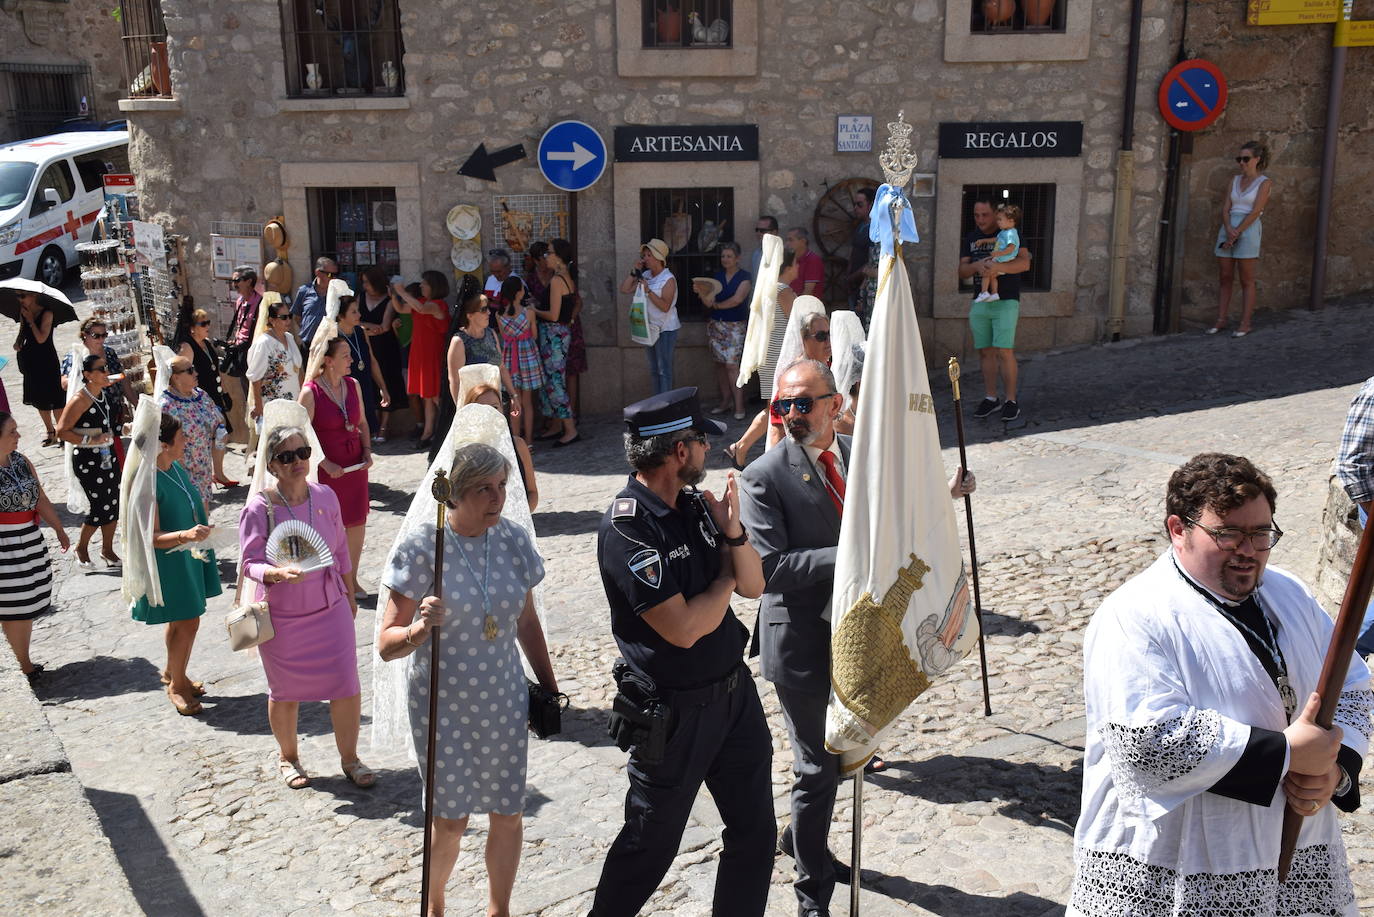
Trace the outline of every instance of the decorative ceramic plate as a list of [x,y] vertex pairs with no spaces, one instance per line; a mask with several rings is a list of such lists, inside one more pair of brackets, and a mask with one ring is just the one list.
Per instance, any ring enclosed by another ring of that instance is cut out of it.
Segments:
[[475,271],[480,267],[482,260],[482,251],[479,241],[475,239],[454,241],[451,251],[451,262],[457,270],[467,272]]
[[481,229],[482,221],[480,210],[473,204],[461,204],[452,208],[447,215],[446,222],[450,235],[458,240],[470,240],[476,238]]

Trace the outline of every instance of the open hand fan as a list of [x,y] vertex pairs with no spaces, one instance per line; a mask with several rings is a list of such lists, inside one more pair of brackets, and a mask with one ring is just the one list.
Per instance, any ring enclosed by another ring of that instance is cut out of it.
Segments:
[[288,519],[274,528],[267,540],[266,555],[269,562],[278,567],[296,567],[306,573],[332,566],[334,561],[331,551],[321,534],[304,520]]

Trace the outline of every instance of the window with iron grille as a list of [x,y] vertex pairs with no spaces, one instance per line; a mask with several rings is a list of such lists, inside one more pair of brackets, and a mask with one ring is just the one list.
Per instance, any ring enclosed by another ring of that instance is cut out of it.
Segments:
[[707,188],[641,189],[641,240],[659,238],[667,243],[670,253],[667,264],[677,282],[679,317],[685,321],[704,321],[708,316],[691,286],[691,278],[699,276],[711,276],[720,270],[720,242],[734,239],[735,227],[733,207],[734,189],[730,187]]
[[975,34],[1039,33],[1063,33],[1065,28],[1067,0],[971,0],[971,12],[970,31]]
[[338,95],[396,95],[404,91],[402,64],[403,51],[397,0],[279,0],[283,31],[287,92],[292,98]]
[[719,49],[732,47],[732,0],[642,0],[642,47],[649,49]]
[[6,114],[16,138],[28,138],[61,131],[65,122],[84,120],[93,116],[93,88],[90,67],[86,64],[54,65],[50,64],[0,63],[0,71],[8,80],[11,105]]
[[125,75],[131,98],[148,97],[172,98],[166,29],[160,0],[121,0],[118,10],[123,44]]
[[[1001,204],[1014,204],[1022,209],[1022,222],[1017,227],[1021,247],[1031,254],[1030,269],[1020,275],[1022,290],[1030,292],[1045,292],[1051,290],[1054,234],[1055,185],[1051,183],[1010,185],[998,184],[964,185],[962,193],[962,213],[961,238],[977,229],[972,217],[973,204],[980,201],[990,201],[994,209]],[[973,290],[974,278],[961,281],[961,288]]]
[[340,269],[340,275],[355,291],[360,289],[358,276],[367,267],[378,265],[388,277],[399,273],[400,263],[395,188],[307,188],[310,231],[311,262],[320,257],[333,258]]

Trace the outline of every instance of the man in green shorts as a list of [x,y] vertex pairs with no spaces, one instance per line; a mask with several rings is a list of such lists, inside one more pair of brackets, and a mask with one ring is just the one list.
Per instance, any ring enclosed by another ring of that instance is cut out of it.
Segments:
[[[978,352],[987,395],[973,413],[974,418],[985,419],[1000,409],[1001,420],[1015,420],[1021,414],[1017,398],[1017,365],[1014,353],[1015,332],[1019,311],[1021,274],[1030,268],[1031,255],[1023,245],[1014,260],[996,265],[999,272],[999,300],[972,303],[969,318],[975,348]],[[972,213],[976,228],[964,238],[958,273],[960,281],[981,275],[997,235],[996,212],[990,198],[980,198],[974,202]],[[999,398],[999,383],[1006,400]],[[980,289],[980,284],[974,284],[974,294]]]

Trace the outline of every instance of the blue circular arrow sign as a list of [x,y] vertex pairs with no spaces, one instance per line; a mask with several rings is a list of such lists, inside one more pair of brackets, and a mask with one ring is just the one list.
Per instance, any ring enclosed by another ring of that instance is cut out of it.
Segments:
[[566,120],[552,125],[542,136],[538,146],[537,160],[540,171],[548,182],[561,190],[572,192],[584,190],[594,184],[604,173],[608,160],[607,146],[596,130],[582,121]]

